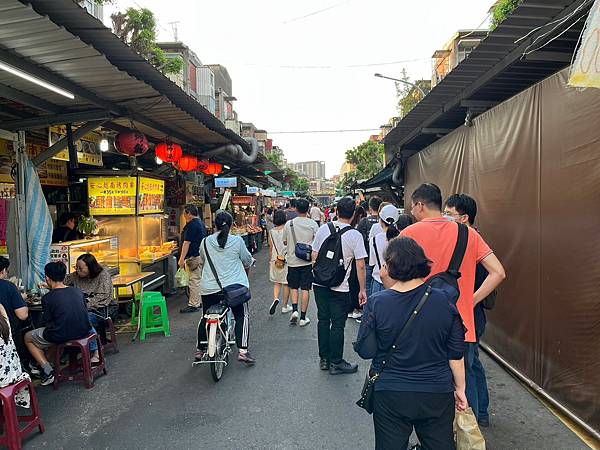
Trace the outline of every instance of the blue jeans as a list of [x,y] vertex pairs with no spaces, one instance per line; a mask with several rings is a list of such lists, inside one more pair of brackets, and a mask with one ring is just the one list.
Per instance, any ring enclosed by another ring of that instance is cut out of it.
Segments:
[[484,368],[480,362],[479,355],[478,343],[466,343],[467,346],[464,357],[466,381],[466,394],[469,405],[472,408],[477,420],[489,418],[488,408],[489,406],[489,397]]
[[372,278],[372,282],[370,295],[372,295],[383,290],[384,290],[384,286],[376,280]]
[[[95,334],[97,329],[93,328],[99,324],[101,320],[98,316],[98,315],[88,312],[89,321],[92,326],[90,330],[90,333],[94,332]],[[94,341],[91,341],[89,346],[91,352],[94,352],[98,350],[98,344],[97,340],[92,340]]]
[[372,275],[372,271],[373,273],[374,266],[367,264],[366,267],[366,290],[368,297],[371,293],[372,285],[372,279],[373,281]]

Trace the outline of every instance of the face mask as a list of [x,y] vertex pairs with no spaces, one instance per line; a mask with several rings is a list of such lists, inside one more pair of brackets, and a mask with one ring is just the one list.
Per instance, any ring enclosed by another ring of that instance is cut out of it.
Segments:
[[456,220],[453,216],[447,215],[443,215],[443,217],[447,220],[452,221],[456,221]]

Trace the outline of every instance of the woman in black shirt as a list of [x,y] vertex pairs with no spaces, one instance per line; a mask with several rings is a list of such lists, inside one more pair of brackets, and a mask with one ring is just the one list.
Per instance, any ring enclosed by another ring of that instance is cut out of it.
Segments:
[[[457,309],[442,291],[434,288],[397,348],[389,359],[375,384],[374,407],[373,417],[377,450],[407,448],[409,437],[414,427],[423,448],[439,450],[454,449],[453,424],[455,409],[463,410],[467,408],[463,355],[464,351],[464,329]],[[430,262],[419,245],[412,238],[400,237],[390,241],[385,253],[381,274],[382,280],[388,289],[377,293],[370,297],[365,307],[355,349],[363,359],[372,359],[371,373],[380,371],[382,360],[395,342],[397,336],[423,296],[427,288],[423,281],[430,273]]]

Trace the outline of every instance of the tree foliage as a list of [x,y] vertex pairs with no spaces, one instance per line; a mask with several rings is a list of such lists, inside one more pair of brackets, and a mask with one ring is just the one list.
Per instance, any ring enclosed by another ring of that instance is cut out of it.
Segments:
[[355,170],[345,173],[338,186],[338,189],[349,190],[352,185],[361,180],[365,180],[370,178],[380,171],[384,165],[384,145],[373,141],[368,141],[346,151],[346,162],[355,166]]
[[[398,101],[397,110],[400,117],[406,116],[423,98],[422,94],[415,88],[409,84],[396,82],[396,93]],[[424,80],[418,80],[413,83],[417,85],[427,94],[431,89],[431,83]],[[405,69],[402,69],[400,79],[409,83],[412,83]]]
[[163,50],[156,45],[157,32],[156,31],[156,19],[152,11],[146,8],[137,9],[133,8],[129,8],[124,12],[118,12],[111,15],[113,26],[113,32],[124,42],[131,47],[139,54],[146,59],[159,70],[165,74],[173,74],[180,73],[183,67],[183,61],[180,57],[171,59],[167,58]]
[[296,176],[298,177],[295,177],[291,185],[292,190],[296,192],[296,194],[301,196],[307,194],[309,190],[310,186],[310,182],[307,178]]
[[490,25],[490,30],[493,30],[512,13],[521,2],[523,0],[501,0],[493,7],[491,20]]
[[267,159],[277,167],[284,170],[282,156],[280,152],[275,152],[273,151],[267,154],[266,155]]

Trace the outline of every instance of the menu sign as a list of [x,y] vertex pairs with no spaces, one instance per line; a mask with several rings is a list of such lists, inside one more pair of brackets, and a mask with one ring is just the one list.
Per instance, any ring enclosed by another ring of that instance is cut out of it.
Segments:
[[[37,168],[37,172],[42,185],[51,186],[68,186],[68,179],[66,163],[62,161],[48,160],[42,164]],[[13,150],[13,143],[4,139],[0,139],[0,182],[7,183],[15,183],[11,176],[11,170],[12,166],[15,161],[15,154]],[[34,157],[46,150],[48,146],[39,144],[35,143],[26,143],[26,149],[27,153],[30,157]]]
[[[89,134],[74,143],[77,153],[77,157],[78,163],[102,167],[103,166],[102,153],[99,149],[94,134]],[[66,126],[55,126],[49,128],[49,137],[48,135],[49,147],[67,134],[66,130]],[[53,157],[54,160],[69,161],[69,153],[67,148]]]
[[90,214],[95,216],[112,215],[134,215],[136,211],[136,193],[137,179],[134,177],[98,177],[96,178],[88,178],[87,184],[88,188],[89,206]]
[[165,185],[164,180],[160,180],[149,178],[140,177],[139,180],[138,203],[138,214],[161,213],[164,211],[164,187]]

